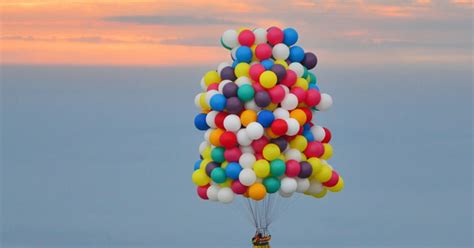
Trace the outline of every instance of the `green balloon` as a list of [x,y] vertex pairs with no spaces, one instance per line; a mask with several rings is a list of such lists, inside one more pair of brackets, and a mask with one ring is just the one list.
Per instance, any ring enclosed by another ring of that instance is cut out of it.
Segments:
[[252,86],[248,84],[244,84],[238,88],[237,94],[239,99],[244,102],[247,102],[253,99],[254,97],[255,92]]
[[308,73],[309,77],[309,83],[311,84],[315,84],[317,83],[317,79],[314,73],[310,72]]
[[224,154],[225,150],[223,147],[216,147],[212,149],[211,153],[211,157],[213,161],[219,163],[223,163],[225,160]]
[[265,187],[267,192],[269,193],[273,193],[277,192],[280,188],[281,184],[279,179],[275,177],[268,177],[263,180],[263,183]]
[[284,161],[280,159],[276,159],[272,161],[271,160],[270,167],[270,171],[272,176],[278,177],[284,175],[284,174],[286,170],[286,165]]
[[220,167],[217,167],[213,169],[211,173],[211,177],[213,181],[219,184],[225,182],[227,178],[226,179],[226,174],[224,169]]
[[302,77],[306,79],[308,75],[308,71],[306,67],[303,66],[304,70],[304,72]]

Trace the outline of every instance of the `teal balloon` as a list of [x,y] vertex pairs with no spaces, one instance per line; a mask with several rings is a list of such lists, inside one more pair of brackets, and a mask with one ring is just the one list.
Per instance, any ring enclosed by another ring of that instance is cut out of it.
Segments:
[[317,83],[317,79],[314,73],[310,72],[308,73],[309,77],[309,83],[311,84],[315,84]]
[[286,170],[286,165],[284,161],[279,159],[274,159],[276,160],[271,161],[270,166],[270,171],[272,176],[278,177],[284,175],[284,174]]
[[224,169],[220,167],[217,167],[213,169],[211,173],[211,177],[213,181],[219,184],[222,183],[224,183],[226,180],[227,179],[225,170]]
[[273,193],[277,192],[280,188],[281,184],[279,179],[277,177],[271,176],[273,177],[268,177],[263,180],[263,184],[265,187],[267,192],[269,193]]
[[225,150],[223,147],[216,147],[212,149],[211,153],[211,157],[213,161],[219,163],[223,163],[225,160],[224,154]]
[[237,94],[239,99],[244,102],[247,102],[253,99],[255,94],[254,88],[250,85],[248,84],[244,84],[238,88]]
[[307,78],[308,74],[308,72],[307,68],[303,66],[304,70],[303,77],[302,75],[303,78]]

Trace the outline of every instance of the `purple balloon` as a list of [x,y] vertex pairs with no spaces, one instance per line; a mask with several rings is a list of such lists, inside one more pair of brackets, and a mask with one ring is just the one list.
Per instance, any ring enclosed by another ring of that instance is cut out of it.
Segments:
[[243,105],[239,98],[234,96],[227,99],[227,101],[226,108],[229,113],[234,114],[239,114],[243,109]]
[[302,62],[302,66],[303,64],[308,70],[312,69],[316,66],[318,61],[316,56],[315,54],[310,52],[306,52],[304,58]]
[[233,67],[227,66],[221,70],[221,79],[225,80],[229,80],[234,81],[236,78]]
[[233,83],[227,83],[223,88],[223,93],[226,98],[228,98],[237,96],[238,86],[237,84]]
[[278,81],[282,80],[285,76],[286,75],[286,71],[285,67],[279,64],[274,64],[271,69],[271,71],[272,71],[276,74]]
[[299,174],[298,177],[303,178],[307,178],[311,176],[312,172],[312,165],[305,161],[301,161],[303,162],[300,162],[301,169]]
[[287,147],[288,145],[288,143],[286,139],[282,137],[277,137],[279,138],[273,139],[270,141],[275,144],[279,147],[279,148],[282,153]]
[[256,93],[254,98],[256,105],[262,108],[266,107],[271,103],[271,99],[269,95],[266,91],[260,91]]
[[206,174],[210,177],[212,170],[218,167],[220,167],[220,165],[216,162],[209,162],[206,166],[205,168]]

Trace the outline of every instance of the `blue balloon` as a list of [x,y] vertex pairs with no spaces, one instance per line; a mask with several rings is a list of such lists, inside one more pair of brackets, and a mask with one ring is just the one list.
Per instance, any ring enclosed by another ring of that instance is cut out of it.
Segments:
[[241,165],[240,164],[235,162],[232,162],[228,164],[225,170],[227,177],[228,177],[235,180],[239,178],[239,175],[242,169]]
[[296,30],[292,28],[287,28],[283,30],[284,36],[284,43],[289,46],[293,45],[297,42],[298,38],[298,34]]
[[197,115],[196,116],[194,119],[194,124],[197,129],[204,131],[209,129],[210,128],[207,124],[206,121],[206,117],[207,115],[203,113],[201,113]]
[[304,51],[301,47],[297,46],[294,46],[290,48],[290,52],[289,59],[291,62],[299,62],[303,61],[304,57],[305,56]]
[[235,68],[240,62],[241,61],[235,60],[234,61],[232,65],[232,68]]
[[309,84],[309,89],[315,89],[319,91],[319,86],[318,88],[317,84]]
[[218,111],[222,111],[225,109],[227,100],[225,96],[221,94],[215,94],[215,95],[211,97],[210,101],[210,105],[212,109]]
[[266,60],[261,61],[261,65],[267,70],[270,70],[274,64],[274,61],[270,59],[266,59]]
[[196,161],[194,165],[194,170],[196,170],[200,169],[200,165],[202,161],[202,159],[200,159]]
[[263,110],[259,112],[257,116],[257,122],[261,124],[262,126],[266,128],[271,126],[272,122],[274,121],[275,117],[272,111],[267,110]]
[[307,123],[303,125],[303,130],[305,131],[310,130],[311,127],[309,123]]
[[243,62],[245,62],[250,63],[252,59],[252,51],[250,47],[246,46],[241,46],[237,49],[236,54],[236,60]]
[[303,136],[307,139],[308,142],[316,141],[315,140],[314,136],[310,130],[307,130],[303,132]]

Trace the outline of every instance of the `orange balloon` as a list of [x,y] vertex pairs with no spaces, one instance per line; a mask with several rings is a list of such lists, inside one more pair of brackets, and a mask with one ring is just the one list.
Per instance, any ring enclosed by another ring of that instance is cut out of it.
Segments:
[[296,119],[301,126],[302,126],[306,123],[307,119],[306,113],[302,110],[300,109],[296,109],[290,112],[290,117]]
[[268,136],[273,139],[280,137],[272,132],[274,131],[271,130],[271,128],[266,128],[265,131]]
[[252,122],[256,122],[257,120],[257,113],[253,110],[248,109],[244,111],[243,111],[240,116],[241,122],[244,127],[245,127]]
[[251,198],[254,200],[259,201],[266,197],[266,189],[264,185],[260,183],[255,183],[249,187],[248,193],[250,198]]
[[211,144],[215,146],[221,146],[220,142],[220,138],[221,136],[225,131],[222,129],[214,129],[210,134],[210,138],[209,136],[210,142]]

